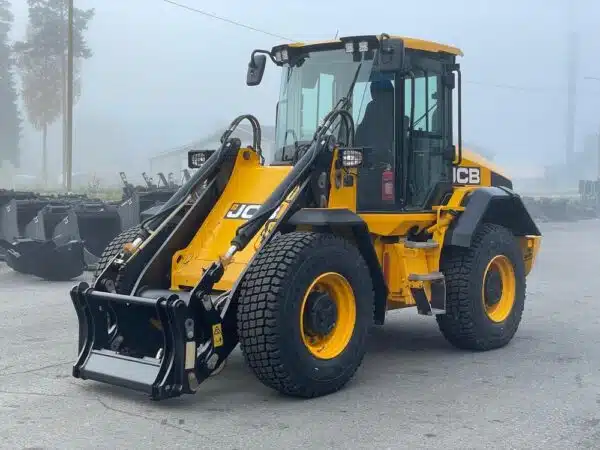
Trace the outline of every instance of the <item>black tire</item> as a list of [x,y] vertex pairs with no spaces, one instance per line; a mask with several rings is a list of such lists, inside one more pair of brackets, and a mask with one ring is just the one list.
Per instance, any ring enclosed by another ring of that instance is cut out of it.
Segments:
[[109,243],[102,253],[93,275],[94,282],[114,257],[121,252],[125,243],[133,241],[137,237],[140,230],[139,224],[135,226],[123,231],[110,241]]
[[[499,348],[508,344],[516,332],[520,323],[524,307],[526,284],[524,263],[521,250],[513,234],[506,228],[493,224],[485,223],[478,230],[473,238],[472,246],[468,248],[450,247],[444,250],[441,263],[441,270],[446,278],[447,299],[446,314],[436,316],[438,325],[444,337],[454,346],[461,349],[483,351]],[[514,301],[507,317],[500,321],[493,321],[485,311],[483,291],[486,268],[493,258],[505,256],[514,271]]]
[[[106,248],[103,251],[93,275],[92,285],[94,284],[99,276],[114,257],[123,249],[123,245],[128,242],[132,242],[137,236],[140,229],[139,226],[135,226],[123,231],[110,241]],[[107,313],[108,327],[115,321],[114,317],[111,317],[114,313],[110,307],[110,312]],[[79,336],[79,349],[81,350],[83,343],[83,337]],[[115,288],[118,293],[120,293],[118,279]],[[110,335],[110,339],[114,338],[114,335]]]
[[[367,266],[358,249],[347,240],[330,234],[310,232],[292,232],[275,238],[259,253],[242,280],[237,315],[237,325],[240,345],[246,361],[259,380],[265,385],[287,395],[308,398],[326,395],[339,390],[351,379],[362,362],[374,316],[374,293]],[[318,276],[332,271],[343,276],[352,288],[356,315],[352,335],[349,341],[339,355],[326,359],[317,358],[304,343],[300,326],[301,306],[307,289]]]
[[[116,256],[122,251],[124,244],[134,241],[139,236],[141,226],[137,225],[123,231],[114,238],[110,242],[104,250],[99,261],[96,269],[94,272],[92,284],[96,282],[97,279],[111,261]],[[123,307],[112,305],[107,313],[107,318],[109,330],[109,343],[117,336],[116,331],[111,332],[110,327],[117,322],[116,317],[115,308],[123,309]],[[157,342],[162,342],[162,332],[158,332],[154,331],[153,335],[145,336],[145,341],[149,348],[155,349]],[[115,286],[116,292],[120,294],[128,294],[128,292],[123,292],[120,274],[116,279]],[[143,330],[145,318],[139,315],[134,318]],[[81,349],[84,340],[80,335],[79,348]],[[132,323],[131,318],[128,322]],[[135,337],[135,333],[132,335]]]

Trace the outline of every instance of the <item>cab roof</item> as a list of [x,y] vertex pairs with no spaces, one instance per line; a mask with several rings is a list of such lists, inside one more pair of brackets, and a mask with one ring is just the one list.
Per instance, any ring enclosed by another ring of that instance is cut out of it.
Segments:
[[[459,56],[463,56],[462,50],[456,47],[451,46],[431,41],[415,38],[394,35],[390,35],[391,38],[402,39],[406,48],[431,52],[437,53],[440,52],[447,53]],[[336,39],[332,40],[327,40],[308,42],[295,42],[287,45],[291,47],[303,47],[327,44],[343,43],[340,39]]]

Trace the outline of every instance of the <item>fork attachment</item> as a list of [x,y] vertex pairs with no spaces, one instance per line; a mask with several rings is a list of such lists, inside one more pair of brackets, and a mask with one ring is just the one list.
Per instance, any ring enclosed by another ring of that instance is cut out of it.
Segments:
[[[175,294],[149,298],[104,292],[90,288],[87,283],[83,282],[71,289],[70,295],[78,316],[79,326],[79,355],[71,373],[77,378],[94,380],[147,393],[154,400],[158,400],[196,392],[199,382],[197,375],[206,378],[211,372],[205,367],[197,367],[197,350],[196,333],[198,328],[190,309],[184,300]],[[149,313],[146,317],[153,317],[155,332],[162,332],[161,356],[138,355],[133,356],[120,353],[115,335],[109,328],[109,317],[112,313],[112,323],[118,329],[120,325],[126,325],[127,314],[137,314],[144,309]]]

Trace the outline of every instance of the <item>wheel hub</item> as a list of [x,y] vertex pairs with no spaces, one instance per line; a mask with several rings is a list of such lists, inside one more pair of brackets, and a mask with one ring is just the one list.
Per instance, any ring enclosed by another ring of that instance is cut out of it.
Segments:
[[314,336],[323,336],[328,334],[334,329],[337,319],[338,314],[337,307],[333,299],[327,293],[317,292],[313,292],[308,296],[304,312],[304,317],[303,321],[306,329],[307,334]]
[[487,274],[484,283],[484,287],[485,303],[489,306],[493,306],[499,303],[499,302],[502,297],[503,286],[502,279],[500,272],[495,269],[491,269]]

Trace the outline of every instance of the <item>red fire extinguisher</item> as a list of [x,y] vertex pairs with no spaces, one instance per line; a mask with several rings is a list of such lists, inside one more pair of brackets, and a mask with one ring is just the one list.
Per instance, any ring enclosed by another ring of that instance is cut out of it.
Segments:
[[391,167],[388,163],[382,173],[382,201],[394,201],[394,196],[395,198],[394,191],[395,191],[394,186],[394,174]]

